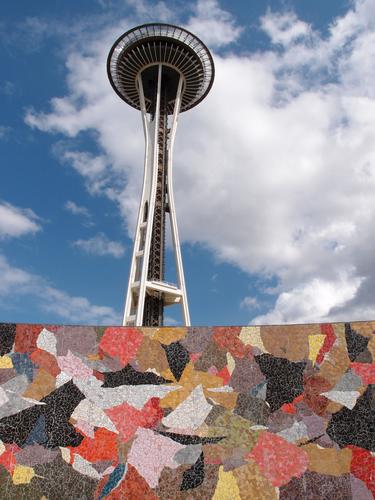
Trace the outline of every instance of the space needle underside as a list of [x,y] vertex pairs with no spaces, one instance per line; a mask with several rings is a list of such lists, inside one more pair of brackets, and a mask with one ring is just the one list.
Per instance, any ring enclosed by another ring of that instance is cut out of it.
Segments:
[[[196,106],[206,95],[212,86],[214,73],[212,57],[205,45],[194,35],[183,29],[172,25],[156,24],[141,26],[130,31],[117,40],[111,50],[108,61],[108,71],[111,83],[118,95],[130,105],[141,111],[141,102],[137,79],[138,75],[150,66],[161,64],[172,69],[184,77],[184,85],[179,113]],[[150,103],[146,98],[146,111],[150,111]],[[173,114],[172,103],[168,108],[168,113]]]

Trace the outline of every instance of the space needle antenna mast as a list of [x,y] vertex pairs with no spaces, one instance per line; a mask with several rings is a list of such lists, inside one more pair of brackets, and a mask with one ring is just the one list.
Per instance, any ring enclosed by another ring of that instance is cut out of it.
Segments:
[[[114,44],[109,53],[107,65],[108,77],[115,92],[129,105],[141,111],[145,140],[144,178],[135,236],[124,314],[123,326],[163,326],[164,307],[176,304],[181,304],[184,324],[189,327],[190,319],[177,225],[172,183],[172,156],[179,113],[189,110],[203,100],[211,88],[214,77],[214,66],[212,57],[208,49],[195,35],[180,27],[168,24],[155,23],[135,27],[121,36]],[[169,219],[176,264],[177,284],[165,282],[165,235],[167,218]]]

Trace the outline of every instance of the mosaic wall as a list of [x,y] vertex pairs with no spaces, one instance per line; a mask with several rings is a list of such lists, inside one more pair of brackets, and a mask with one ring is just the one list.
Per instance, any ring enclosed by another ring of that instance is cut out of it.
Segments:
[[258,499],[372,499],[375,491],[375,322],[266,327],[165,328],[161,329],[0,324],[0,498],[55,499],[213,499],[217,500]]

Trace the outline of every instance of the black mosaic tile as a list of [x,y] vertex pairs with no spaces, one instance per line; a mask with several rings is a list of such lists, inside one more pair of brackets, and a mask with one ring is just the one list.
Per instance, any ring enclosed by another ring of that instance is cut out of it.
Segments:
[[0,420],[0,439],[5,443],[15,443],[21,447],[26,443],[29,435],[34,428],[40,416],[42,411],[40,406],[34,406],[21,411],[13,415],[5,417]]
[[16,324],[6,323],[0,323],[0,357],[7,353],[11,352],[13,345],[15,337],[16,331]]
[[167,358],[169,366],[171,370],[177,381],[179,380],[184,370],[190,359],[189,351],[179,342],[174,342],[168,345],[162,345],[166,353]]
[[170,432],[158,431],[158,433],[167,437],[179,443],[184,445],[207,444],[211,444],[220,442],[226,436],[216,437],[203,437],[191,435],[187,435],[172,433]]
[[[14,442],[21,447],[30,442],[36,442],[50,448],[58,446],[78,446],[83,438],[68,421],[74,409],[84,397],[77,387],[70,381],[54,391],[50,394],[41,400],[42,405],[37,405],[0,420],[0,438],[3,442],[8,443]],[[28,439],[31,434],[31,441]]]
[[267,382],[266,401],[270,404],[271,413],[280,408],[285,403],[290,403],[298,396],[303,393],[304,389],[303,382],[303,372],[307,362],[292,362],[284,358],[275,357],[269,354],[264,354],[255,357],[263,373],[267,378]]
[[72,413],[80,401],[84,399],[84,396],[71,380],[41,400],[46,405],[42,407],[42,412],[46,420],[45,430],[46,429],[47,440],[45,444],[46,447],[65,446],[78,446],[83,439],[83,435],[77,432],[74,428],[68,421]]
[[202,484],[205,476],[204,471],[204,456],[203,451],[198,459],[192,467],[183,473],[183,478],[180,490],[183,491],[196,488]]
[[369,339],[363,336],[358,334],[355,330],[352,329],[350,324],[346,322],[345,327],[345,334],[348,352],[349,357],[350,361],[355,361],[358,356],[366,349],[369,341]]
[[327,434],[341,447],[349,445],[354,445],[371,451],[375,451],[375,408],[374,404],[375,394],[375,386],[370,384],[365,392],[357,401],[355,407],[351,410],[345,407],[333,415],[327,427]]
[[164,384],[169,382],[168,380],[155,374],[151,372],[139,372],[130,365],[126,365],[123,369],[115,372],[105,372],[102,374],[104,377],[104,381],[103,388],[111,387],[115,387],[123,385],[143,385],[147,384],[154,385],[159,385]]

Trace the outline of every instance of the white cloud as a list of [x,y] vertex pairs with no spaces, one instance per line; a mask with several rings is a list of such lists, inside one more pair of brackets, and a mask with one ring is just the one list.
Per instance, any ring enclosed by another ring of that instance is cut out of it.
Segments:
[[64,208],[72,214],[75,215],[81,216],[85,218],[91,218],[91,215],[87,207],[81,206],[70,200],[69,200],[65,203]]
[[88,177],[90,179],[99,179],[106,170],[106,162],[104,158],[100,156],[95,157],[87,153],[83,153],[71,151],[64,151],[62,158],[73,166],[76,171],[84,177]]
[[281,44],[285,46],[302,39],[311,36],[312,32],[310,25],[298,19],[294,12],[282,13],[273,13],[269,10],[267,14],[261,18],[261,26],[263,30],[270,38],[274,44]]
[[107,236],[103,233],[99,233],[91,238],[84,240],[85,239],[80,239],[73,242],[73,246],[74,246],[89,254],[101,256],[111,256],[116,258],[120,258],[124,255],[125,249],[121,243],[114,241],[109,240]]
[[[321,321],[333,320],[337,321],[350,319],[343,313],[331,314],[332,309],[342,306],[355,296],[358,291],[362,279],[345,275],[338,278],[335,282],[325,281],[318,278],[314,278],[306,284],[297,286],[287,292],[282,292],[278,297],[274,309],[267,314],[258,316],[251,321],[255,324],[265,324],[269,323],[278,324],[308,322],[316,322],[317,318]],[[358,319],[351,316],[351,320]]]
[[0,296],[3,296],[13,292],[15,290],[21,289],[20,290],[24,289],[29,286],[36,281],[34,276],[27,272],[21,269],[11,266],[3,255],[0,254]]
[[136,15],[141,21],[141,23],[150,22],[155,22],[155,18],[160,22],[171,22],[174,16],[173,11],[167,6],[165,2],[161,1],[157,2],[151,2],[144,0],[126,0],[126,4],[134,9]]
[[260,305],[256,297],[248,296],[247,296],[241,301],[240,306],[240,307],[245,309],[254,310],[259,309]]
[[165,316],[164,319],[164,325],[167,326],[178,326],[182,324],[177,321],[177,320],[169,316]]
[[[216,79],[210,95],[196,108],[181,116],[175,151],[175,193],[180,232],[183,241],[198,242],[211,249],[218,258],[236,265],[244,271],[277,280],[275,307],[258,321],[306,321],[364,313],[375,316],[375,271],[373,250],[375,209],[373,201],[375,182],[375,68],[373,61],[375,50],[375,11],[370,0],[357,0],[344,16],[335,20],[325,38],[291,14],[268,13],[262,19],[262,25],[280,46],[261,53],[215,56]],[[90,192],[104,194],[117,203],[132,236],[138,205],[143,159],[143,139],[139,113],[121,103],[108,84],[103,69],[108,50],[117,34],[118,25],[113,30],[109,27],[86,52],[75,49],[68,57],[67,66],[69,91],[66,97],[52,99],[50,112],[42,114],[30,112],[26,121],[33,127],[71,137],[81,132],[94,130],[102,152],[96,159],[84,152],[61,153],[61,157],[82,174]],[[218,15],[205,10],[208,3],[198,2],[195,15],[203,25],[210,19],[216,22]],[[226,37],[212,30],[199,34],[206,43],[213,32],[218,46]],[[229,14],[224,21],[239,29]]]
[[42,229],[38,223],[39,219],[35,213],[30,209],[24,209],[17,207],[5,202],[0,202],[0,238],[17,237],[30,233],[35,233]]
[[70,151],[65,149],[62,145],[59,145],[54,149],[62,162],[68,164],[74,168],[80,175],[86,179],[86,187],[91,194],[99,194],[104,191],[108,180],[108,170],[109,170],[106,158],[103,156],[94,156],[88,153],[84,152]]
[[70,322],[113,325],[120,324],[120,315],[111,307],[92,304],[86,297],[73,296],[64,291],[51,286],[41,277],[24,270],[11,265],[4,256],[0,254],[0,298],[6,305],[6,301],[11,299],[13,308],[13,301],[14,297],[28,296],[31,300],[35,301],[36,307],[42,311],[47,311],[52,313],[66,321]]
[[0,140],[5,140],[7,139],[9,134],[12,130],[12,128],[8,126],[2,125],[0,125]]
[[229,12],[222,9],[216,0],[197,0],[194,9],[194,14],[189,20],[186,28],[201,38],[204,43],[213,47],[218,47],[226,45],[238,39],[243,30],[236,22],[234,18]]
[[58,315],[60,317],[68,320],[86,324],[95,324],[116,325],[120,324],[120,315],[116,313],[112,307],[96,305],[91,303],[86,297],[72,296],[58,289],[50,287],[45,287],[45,302],[41,304],[43,309]]

